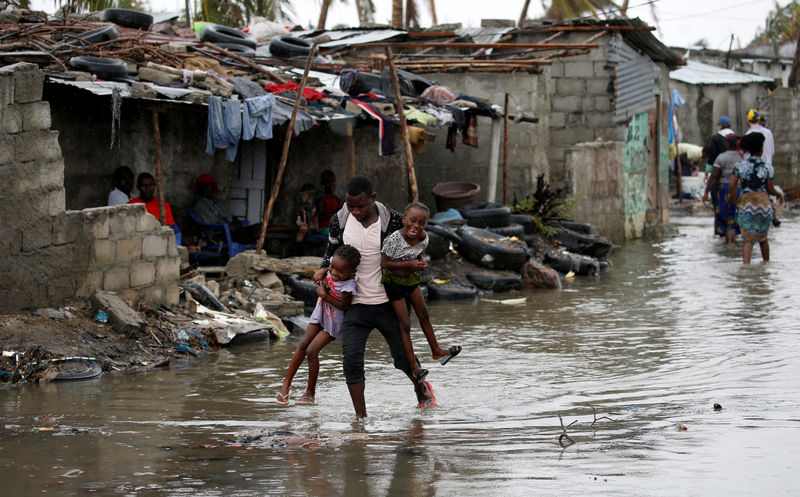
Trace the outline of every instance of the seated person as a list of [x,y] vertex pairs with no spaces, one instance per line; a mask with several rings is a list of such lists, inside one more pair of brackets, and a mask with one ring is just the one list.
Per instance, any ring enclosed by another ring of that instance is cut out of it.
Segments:
[[334,194],[336,182],[336,176],[331,170],[324,170],[321,175],[321,184],[323,192],[317,201],[316,207],[319,230],[319,234],[327,237],[329,234],[329,227],[332,216],[341,209],[343,203],[342,199]]
[[227,201],[216,197],[219,188],[212,174],[204,173],[198,177],[194,186],[194,191],[200,195],[192,209],[198,220],[205,224],[228,224],[231,231],[231,237],[236,243],[251,244],[257,243],[260,233],[261,225],[254,225],[244,226],[239,219],[232,215]]
[[[151,174],[144,172],[139,175],[137,179],[137,185],[140,195],[130,200],[127,204],[141,203],[145,204],[146,210],[157,219],[159,219],[159,204],[158,199],[154,196],[156,188],[154,179]],[[169,203],[165,201],[165,224],[175,228],[175,224]]]
[[126,166],[119,166],[114,172],[113,177],[115,188],[108,193],[107,206],[113,206],[127,204],[132,198],[131,193],[134,181],[134,175],[131,169]]

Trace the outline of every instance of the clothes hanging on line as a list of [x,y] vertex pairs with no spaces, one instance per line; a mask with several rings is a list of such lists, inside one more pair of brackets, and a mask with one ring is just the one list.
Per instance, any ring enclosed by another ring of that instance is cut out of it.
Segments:
[[220,96],[209,96],[208,115],[207,144],[206,153],[212,155],[217,148],[226,149],[226,160],[231,162],[235,160],[242,131],[241,101],[237,100],[230,100],[224,101]]
[[271,139],[273,136],[273,123],[272,110],[276,101],[273,95],[269,94],[263,96],[245,99],[243,103],[243,132],[242,139],[251,141],[254,137],[263,140]]
[[394,130],[395,122],[377,110],[372,104],[356,99],[351,99],[351,101],[369,115],[379,121],[379,155],[383,156],[387,155],[391,155],[395,153],[394,138]]

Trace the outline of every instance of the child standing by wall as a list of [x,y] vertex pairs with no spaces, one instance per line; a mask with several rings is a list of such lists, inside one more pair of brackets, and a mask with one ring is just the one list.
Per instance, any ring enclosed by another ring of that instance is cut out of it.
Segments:
[[304,358],[307,358],[309,371],[308,376],[308,384],[305,392],[296,402],[313,404],[315,400],[315,390],[319,369],[319,351],[336,338],[341,338],[341,326],[344,312],[349,306],[356,291],[355,273],[360,261],[360,251],[349,245],[343,245],[335,251],[325,278],[317,288],[318,300],[304,335],[293,356],[286,372],[284,382],[275,400],[280,404],[288,404],[291,396],[291,382]]
[[397,316],[402,333],[401,338],[405,352],[410,361],[411,370],[417,382],[422,383],[429,370],[421,368],[415,358],[410,337],[410,323],[408,309],[405,301],[407,297],[413,306],[434,358],[444,365],[461,351],[463,347],[456,345],[443,349],[438,345],[419,284],[420,280],[419,272],[428,268],[422,254],[429,242],[425,229],[430,213],[427,206],[419,202],[412,202],[406,207],[403,217],[403,227],[387,236],[383,244],[381,266],[383,270],[382,282]]

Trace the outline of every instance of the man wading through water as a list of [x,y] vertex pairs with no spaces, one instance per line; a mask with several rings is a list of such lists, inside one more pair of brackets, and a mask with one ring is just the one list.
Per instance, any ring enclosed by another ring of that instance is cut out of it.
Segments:
[[[343,369],[351,398],[357,417],[362,418],[367,417],[364,393],[365,388],[364,355],[367,338],[373,329],[378,329],[386,340],[393,358],[394,367],[404,372],[414,387],[419,407],[435,406],[434,392],[429,383],[418,384],[412,377],[409,363],[401,342],[401,334],[396,315],[381,283],[381,247],[386,236],[403,227],[401,214],[390,209],[386,204],[376,201],[376,195],[369,179],[363,176],[354,176],[349,181],[346,189],[345,206],[331,218],[329,238],[321,267],[327,268],[336,249],[343,244],[352,245],[362,254],[357,273],[357,292],[344,317],[342,328]],[[322,269],[315,273],[313,280],[319,284],[327,271]]]

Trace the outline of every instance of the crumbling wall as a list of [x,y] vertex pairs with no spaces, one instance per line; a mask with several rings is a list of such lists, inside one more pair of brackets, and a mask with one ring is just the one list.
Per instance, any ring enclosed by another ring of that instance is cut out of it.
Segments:
[[34,64],[21,63],[0,68],[0,218],[4,219],[0,227],[0,275],[0,312],[60,304],[72,298],[86,296],[98,289],[120,291],[124,293],[141,292],[145,299],[154,303],[176,303],[179,260],[172,230],[159,225],[145,210],[143,205],[65,212],[64,163],[58,141],[58,132],[51,130],[50,104],[42,101],[43,75]]
[[566,165],[572,179],[570,186],[577,200],[573,213],[575,219],[592,224],[606,237],[614,239],[625,239],[625,222],[623,198],[624,177],[623,154],[624,143],[617,141],[578,143],[566,151]]
[[767,127],[772,131],[775,143],[775,153],[773,160],[776,175],[775,183],[784,187],[791,186],[800,182],[800,135],[800,89],[778,88],[766,98]]

